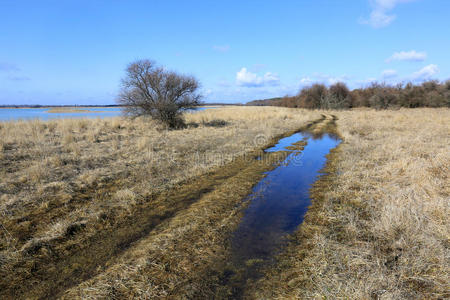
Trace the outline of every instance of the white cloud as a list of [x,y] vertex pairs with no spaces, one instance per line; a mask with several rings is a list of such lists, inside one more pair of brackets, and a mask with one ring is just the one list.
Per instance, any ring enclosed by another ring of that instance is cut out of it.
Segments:
[[236,73],[236,81],[239,86],[252,87],[259,87],[267,85],[275,85],[279,84],[279,77],[275,74],[270,72],[266,72],[263,76],[259,76],[258,74],[248,71],[244,66],[241,70]]
[[238,84],[243,86],[250,85],[256,86],[261,84],[262,79],[260,78],[258,78],[257,74],[247,71],[247,69],[246,68],[242,68],[236,75],[236,80]]
[[386,79],[391,78],[393,78],[397,76],[397,71],[392,69],[387,69],[382,72],[382,77]]
[[370,1],[372,8],[372,10],[368,19],[360,19],[360,23],[369,25],[375,28],[385,27],[392,23],[396,19],[396,15],[391,13],[391,12],[398,4],[410,2],[415,0],[372,0]]
[[386,62],[397,61],[421,61],[426,60],[427,56],[426,52],[418,52],[414,50],[410,50],[412,51],[404,51],[396,52],[390,57],[386,60]]
[[354,81],[355,87],[357,87],[358,88],[367,86],[378,81],[377,78],[373,77],[371,77],[366,79],[360,80],[358,80]]
[[230,50],[230,46],[228,45],[215,45],[214,44],[213,49],[219,52],[223,52],[221,53],[228,52]]
[[424,67],[420,70],[412,74],[412,79],[416,81],[420,81],[427,80],[431,79],[432,77],[438,73],[439,73],[439,69],[437,65],[433,64],[431,64]]
[[266,72],[263,77],[263,82],[267,84],[274,84],[280,81],[278,75],[275,74],[270,72]]
[[341,76],[335,76],[324,74],[319,74],[315,73],[312,77],[307,76],[300,79],[300,84],[301,86],[305,86],[310,85],[316,83],[323,83],[329,85],[336,84],[334,83],[341,82],[345,82],[349,80],[349,77],[345,75]]
[[363,20],[362,23],[371,25],[372,27],[377,28],[386,27],[396,19],[396,15],[389,15],[385,13],[387,12],[380,10],[373,10],[370,15],[369,19],[367,20]]
[[206,97],[210,96],[213,92],[211,89],[208,89],[203,92],[203,96]]
[[346,81],[344,77],[335,77],[331,76],[327,78],[327,83],[331,85],[339,82],[344,82]]
[[302,79],[301,77],[300,84],[303,86],[309,85],[314,83],[314,80],[309,77],[303,77]]

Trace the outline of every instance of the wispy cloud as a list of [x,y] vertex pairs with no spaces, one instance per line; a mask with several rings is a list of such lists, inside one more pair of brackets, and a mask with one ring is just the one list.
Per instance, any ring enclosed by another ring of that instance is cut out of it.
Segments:
[[305,86],[313,84],[315,81],[310,77],[304,77],[300,79],[300,84],[303,86]]
[[382,75],[383,79],[388,79],[393,78],[398,76],[396,75],[398,75],[396,70],[391,69],[387,69],[382,72]]
[[0,62],[0,72],[2,72],[6,74],[5,80],[15,81],[25,81],[32,80],[27,76],[21,75],[21,70],[16,64],[5,62]]
[[360,23],[369,25],[374,28],[378,28],[385,27],[392,23],[396,19],[396,15],[391,12],[398,4],[411,2],[415,0],[370,0],[370,4],[372,8],[369,18],[360,18]]
[[432,77],[438,73],[439,73],[439,69],[437,65],[435,64],[430,64],[417,71],[412,74],[412,80],[417,81],[422,81],[431,79]]
[[215,45],[214,44],[213,49],[216,51],[224,53],[229,51],[230,50],[230,46],[228,45]]
[[261,76],[255,73],[249,71],[244,66],[241,70],[236,73],[236,81],[237,85],[247,87],[259,87],[269,85],[278,85],[280,80],[278,76],[274,73],[268,72]]
[[221,80],[216,84],[220,87],[229,87],[231,86],[230,82],[227,82],[229,81],[222,79],[224,80]]
[[424,61],[427,57],[427,56],[426,52],[418,52],[414,50],[410,50],[412,51],[405,51],[395,52],[392,56],[387,59],[386,58],[386,62],[397,61]]
[[370,77],[365,79],[359,80],[355,80],[353,83],[355,86],[356,87],[358,88],[367,86],[378,81],[378,79],[374,77]]
[[20,69],[17,65],[10,63],[4,62],[0,62],[0,71],[10,72],[13,71],[20,71]]
[[213,92],[212,89],[208,89],[204,91],[202,92],[204,93],[202,93],[204,97],[208,97],[212,95]]
[[310,76],[306,76],[300,79],[300,84],[301,86],[305,86],[310,85],[314,83],[321,83],[325,84],[330,85],[334,84],[338,82],[347,82],[349,79],[349,77],[345,75],[340,76],[336,76],[325,74],[317,74],[317,73]]
[[29,77],[25,76],[11,76],[7,77],[8,80],[15,81],[27,81],[32,80]]

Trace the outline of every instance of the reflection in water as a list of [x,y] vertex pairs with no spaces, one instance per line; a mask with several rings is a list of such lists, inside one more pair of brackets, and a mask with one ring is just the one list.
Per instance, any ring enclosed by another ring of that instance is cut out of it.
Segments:
[[232,254],[233,264],[245,272],[240,279],[241,284],[245,284],[246,279],[259,277],[258,269],[263,265],[271,262],[286,241],[287,234],[292,233],[301,223],[310,203],[309,189],[316,180],[326,161],[326,155],[339,144],[340,140],[336,136],[328,134],[314,135],[307,133],[297,133],[291,136],[282,139],[273,147],[269,148],[265,152],[289,151],[291,145],[303,140],[307,143],[303,151],[293,149],[281,165],[272,171],[254,187],[252,194],[248,198],[251,202],[245,212],[241,223],[232,238]]

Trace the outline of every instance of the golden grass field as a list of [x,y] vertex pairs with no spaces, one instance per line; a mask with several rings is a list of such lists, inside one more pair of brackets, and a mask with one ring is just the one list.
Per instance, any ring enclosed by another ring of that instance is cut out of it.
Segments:
[[[313,188],[313,205],[288,248],[280,255],[278,264],[267,270],[264,278],[249,285],[246,295],[249,299],[336,298],[365,299],[441,298],[449,296],[449,210],[450,114],[448,109],[403,109],[395,111],[358,110],[350,111],[315,111],[269,107],[226,107],[186,115],[186,121],[191,124],[187,129],[170,131],[145,118],[73,119],[0,123],[0,298],[145,298],[227,298],[230,291],[222,282],[229,246],[227,238],[239,222],[243,205],[240,201],[273,165],[254,159],[279,136],[304,128],[313,121],[315,130],[331,129],[330,115],[336,116],[337,131],[344,141],[331,155],[327,168],[329,175],[322,177]],[[281,160],[284,153],[272,153],[271,161]],[[214,120],[225,120],[224,126],[211,126]]]
[[450,180],[450,109],[402,109],[395,111],[377,111],[369,110],[333,112],[338,117],[337,129],[344,141],[332,154],[326,170],[331,172],[313,187],[313,205],[288,250],[281,256],[278,266],[268,272],[266,278],[260,281],[249,294],[250,298],[282,299],[442,299],[450,297]]
[[[269,144],[271,139],[288,131],[297,130],[311,120],[320,118],[319,112],[295,111],[284,108],[231,108],[215,109],[186,115],[187,122],[201,124],[184,130],[168,131],[149,119],[110,118],[106,119],[67,119],[51,121],[32,121],[0,123],[0,170],[2,179],[0,185],[1,240],[0,249],[1,294],[35,297],[61,291],[96,274],[106,261],[146,234],[163,221],[171,218],[229,176],[239,171],[239,165],[221,177],[223,165]],[[226,127],[214,127],[202,125],[216,119],[221,119],[230,122]],[[244,197],[257,180],[253,174],[240,196]],[[187,189],[175,195],[165,195],[187,181]],[[211,181],[206,173],[217,169],[218,178]],[[54,288],[55,281],[63,279],[66,286],[61,285],[59,290]],[[261,176],[263,168],[268,168],[261,165],[257,177]],[[248,161],[243,161],[241,165],[248,167]],[[267,139],[254,139],[260,135]]]

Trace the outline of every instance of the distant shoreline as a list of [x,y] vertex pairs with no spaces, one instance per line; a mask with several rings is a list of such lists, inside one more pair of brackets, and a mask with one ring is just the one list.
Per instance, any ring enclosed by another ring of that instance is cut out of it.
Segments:
[[0,105],[0,109],[6,109],[17,108],[15,109],[24,108],[73,108],[97,108],[118,107],[125,107],[121,105]]
[[[0,109],[9,109],[13,108],[17,109],[22,108],[28,109],[33,108],[71,108],[75,109],[90,108],[103,108],[122,107],[126,107],[123,105],[0,105]],[[198,107],[211,106],[240,106],[244,104],[238,103],[205,103],[201,105]]]

